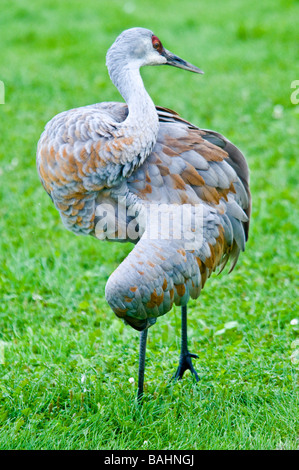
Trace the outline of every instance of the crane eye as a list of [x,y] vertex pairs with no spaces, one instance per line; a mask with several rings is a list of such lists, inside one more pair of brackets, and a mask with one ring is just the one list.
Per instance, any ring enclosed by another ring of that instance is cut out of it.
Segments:
[[152,36],[152,44],[154,49],[157,50],[160,54],[162,51],[163,47],[161,42],[158,38],[157,36]]

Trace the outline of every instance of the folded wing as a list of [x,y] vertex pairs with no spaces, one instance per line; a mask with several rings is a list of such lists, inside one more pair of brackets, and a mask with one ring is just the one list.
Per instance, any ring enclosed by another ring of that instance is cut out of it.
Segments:
[[[146,160],[127,180],[128,191],[142,201],[147,212],[152,204],[200,207],[201,211],[202,223],[197,225],[193,213],[191,227],[196,231],[202,231],[197,245],[190,249],[186,248],[185,228],[179,216],[173,215],[174,221],[167,240],[160,236],[148,237],[148,232],[153,223],[151,217],[147,217],[146,232],[129,255],[111,276],[106,287],[107,299],[115,313],[135,328],[141,330],[153,323],[157,317],[169,311],[174,303],[178,305],[185,305],[190,297],[197,298],[208,276],[219,266],[222,270],[230,257],[232,261],[231,270],[235,265],[240,251],[244,249],[248,234],[251,200],[249,189],[248,169],[244,156],[234,145],[221,135],[212,131],[201,130],[180,118],[176,113],[159,107],[160,129],[157,142],[152,153]],[[174,230],[182,235],[180,239],[174,237]]]

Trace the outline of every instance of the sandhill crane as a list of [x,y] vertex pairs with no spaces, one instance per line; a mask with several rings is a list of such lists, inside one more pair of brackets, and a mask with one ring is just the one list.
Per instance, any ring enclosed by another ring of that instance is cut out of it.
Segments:
[[[166,50],[152,31],[142,28],[132,28],[121,33],[107,52],[106,63],[110,77],[126,103],[104,102],[63,112],[54,117],[46,126],[39,140],[37,154],[37,168],[43,185],[60,214],[65,227],[78,235],[90,235],[102,239],[134,242],[135,247],[109,278],[105,290],[106,299],[117,316],[140,332],[138,399],[143,395],[146,344],[148,328],[155,323],[157,318],[171,310],[173,304],[181,306],[182,324],[180,361],[174,378],[181,379],[186,369],[190,369],[198,381],[198,376],[192,364],[192,358],[197,356],[189,352],[187,342],[187,305],[189,298],[197,298],[208,277],[219,266],[221,271],[230,257],[232,261],[231,269],[235,266],[240,251],[244,251],[248,233],[251,202],[248,169],[244,156],[231,142],[217,132],[200,129],[169,109],[155,106],[144,87],[140,72],[141,66],[166,64],[200,74],[201,70]],[[161,220],[169,214],[168,237],[161,234]],[[179,211],[183,207],[189,207],[189,227],[185,224]],[[163,207],[162,218],[156,218],[150,210],[154,207]],[[187,244],[192,233],[200,236],[193,246]],[[138,219],[131,234],[129,228]],[[110,218],[109,206],[115,216]]]

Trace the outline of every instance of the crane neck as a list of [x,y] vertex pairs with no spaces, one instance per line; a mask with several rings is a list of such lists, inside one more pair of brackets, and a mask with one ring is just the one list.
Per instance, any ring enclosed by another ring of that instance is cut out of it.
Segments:
[[128,63],[108,71],[112,81],[128,105],[128,115],[126,119],[117,125],[116,136],[120,139],[126,138],[130,144],[122,148],[122,152],[121,159],[122,163],[132,163],[133,169],[142,164],[145,159],[151,152],[156,142],[158,133],[159,123],[158,115],[154,104],[144,86],[140,73],[139,67],[133,67]]

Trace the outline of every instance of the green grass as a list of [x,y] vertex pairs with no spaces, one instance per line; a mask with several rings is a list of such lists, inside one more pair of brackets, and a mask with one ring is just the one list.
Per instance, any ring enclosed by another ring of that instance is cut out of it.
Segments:
[[[55,0],[37,1],[2,0],[0,21],[1,79],[5,83],[6,103],[1,105],[0,172],[0,331],[5,361],[0,367],[0,449],[298,449],[298,363],[291,359],[299,328],[290,321],[298,317],[298,189],[299,107],[290,103],[291,81],[299,79],[298,56],[298,1],[252,1],[249,6],[237,0],[207,2],[190,0],[132,1]],[[109,276],[131,249],[130,245],[106,244],[87,237],[77,237],[64,229],[56,211],[40,184],[35,167],[36,144],[46,122],[55,114],[66,109],[96,102],[121,99],[109,80],[105,65],[105,52],[119,32],[131,26],[150,27],[161,39],[167,48],[206,71],[203,77],[166,67],[143,69],[144,82],[156,104],[174,109],[187,119],[204,128],[213,128],[224,134],[245,152],[250,166],[253,209],[250,237],[246,250],[233,273],[209,279],[199,300],[190,302],[189,325],[190,349],[201,357],[195,362],[201,380],[197,385],[188,373],[179,384],[169,381],[178,363],[180,336],[180,312],[177,308],[159,320],[149,333],[144,404],[141,410],[135,405],[136,385],[128,380],[138,375],[138,335],[114,316],[104,298],[104,286]],[[234,328],[224,328],[227,322],[238,322]]]

